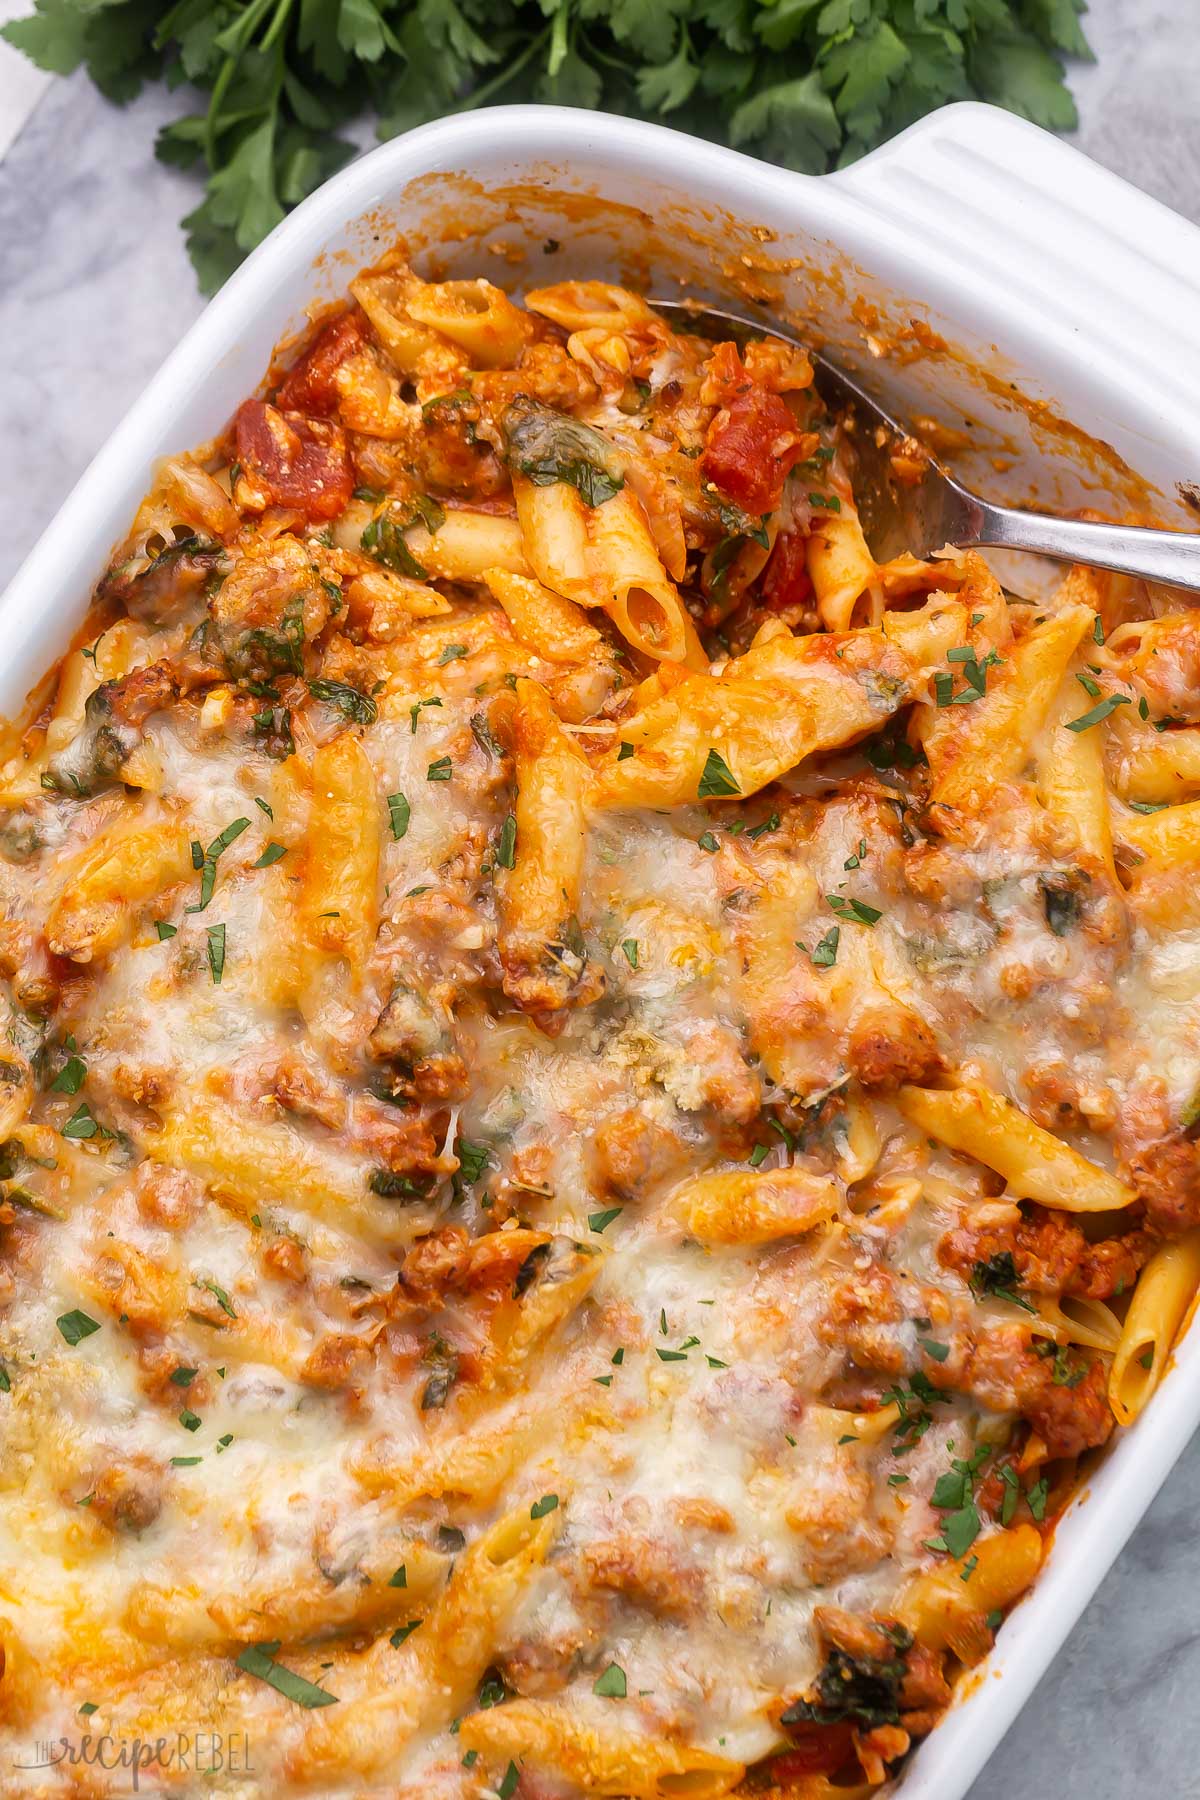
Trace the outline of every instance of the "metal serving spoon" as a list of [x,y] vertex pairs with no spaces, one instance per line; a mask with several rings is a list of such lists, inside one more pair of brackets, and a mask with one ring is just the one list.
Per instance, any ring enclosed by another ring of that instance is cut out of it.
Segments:
[[1031,552],[1059,560],[1086,564],[1200,593],[1200,535],[1065,519],[992,504],[967,491],[930,456],[924,476],[912,485],[895,480],[890,455],[910,433],[839,368],[814,352],[796,335],[724,310],[677,300],[651,300],[657,311],[685,317],[691,329],[720,337],[774,336],[805,349],[814,364],[815,386],[831,412],[840,415],[851,434],[857,463],[855,490],[865,535],[874,556],[881,562],[906,549],[921,557],[948,544],[962,548],[985,546]]

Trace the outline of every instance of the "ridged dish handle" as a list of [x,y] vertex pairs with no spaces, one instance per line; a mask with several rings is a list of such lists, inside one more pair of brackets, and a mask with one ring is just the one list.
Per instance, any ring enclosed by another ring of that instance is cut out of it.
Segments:
[[1153,388],[1168,379],[1175,391],[1200,393],[1200,337],[1179,327],[1194,316],[1200,280],[1200,230],[1055,136],[999,108],[968,102],[942,108],[845,170],[825,178],[882,224],[991,279],[1019,305],[1034,307],[1045,328],[1107,348]]

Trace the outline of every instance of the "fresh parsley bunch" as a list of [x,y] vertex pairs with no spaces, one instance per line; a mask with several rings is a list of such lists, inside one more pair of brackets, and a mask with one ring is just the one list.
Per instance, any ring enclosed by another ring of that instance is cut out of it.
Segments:
[[107,98],[124,103],[150,78],[207,97],[203,110],[190,111],[160,132],[157,154],[167,162],[206,170],[205,198],[184,222],[201,286],[211,292],[280,218],[355,152],[338,131],[363,111],[374,111],[384,139],[435,116],[495,101],[534,100],[657,117],[811,173],[846,163],[945,101],[974,97],[996,102],[1054,129],[1077,122],[1059,55],[1091,57],[1078,20],[1087,0],[180,0],[167,8],[146,0],[37,0],[36,15],[6,26],[3,35],[44,69],[66,74],[82,64]]

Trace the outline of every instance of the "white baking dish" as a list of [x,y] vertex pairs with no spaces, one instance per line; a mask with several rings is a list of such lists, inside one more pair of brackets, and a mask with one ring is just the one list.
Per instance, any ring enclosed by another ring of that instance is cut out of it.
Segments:
[[[0,601],[0,709],[12,716],[78,625],[112,544],[123,532],[161,455],[206,441],[261,379],[276,341],[300,325],[308,302],[340,293],[351,273],[403,231],[421,266],[488,275],[514,287],[570,271],[634,277],[656,291],[744,297],[748,286],[771,308],[805,322],[907,410],[970,431],[975,448],[955,461],[996,499],[1041,495],[1048,504],[1137,505],[1166,519],[1184,511],[1180,484],[1200,483],[1200,340],[1187,329],[1200,310],[1200,231],[1041,131],[987,107],[949,107],[842,175],[805,179],[654,126],[553,108],[504,108],[441,121],[383,147],[342,173],[291,216],[238,272],[180,344],[78,484]],[[1149,1409],[1072,1505],[1040,1583],[1004,1626],[995,1652],[912,1763],[902,1783],[903,1800],[960,1800],[1063,1640],[1200,1420],[1200,1334],[1193,1331]],[[911,331],[892,357],[873,364],[872,353],[916,317],[933,352],[915,356]]]

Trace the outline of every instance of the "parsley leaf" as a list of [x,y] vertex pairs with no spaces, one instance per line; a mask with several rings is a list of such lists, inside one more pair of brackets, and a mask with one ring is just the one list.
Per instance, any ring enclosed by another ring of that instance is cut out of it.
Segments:
[[411,806],[405,795],[400,792],[387,795],[387,803],[389,811],[389,822],[393,840],[397,841],[403,838],[407,832],[411,816]]
[[74,1095],[78,1092],[86,1077],[86,1065],[78,1056],[72,1055],[65,1064],[51,1084],[51,1091]]
[[68,1345],[73,1347],[86,1338],[100,1330],[100,1324],[77,1308],[56,1318],[56,1322],[58,1330]]
[[237,1667],[268,1684],[286,1698],[307,1709],[321,1708],[337,1703],[337,1697],[293,1671],[274,1661],[274,1653],[280,1647],[278,1642],[248,1645],[236,1659]]
[[722,797],[740,794],[742,790],[726,761],[715,748],[710,748],[708,752],[697,790],[697,798]]
[[873,928],[882,915],[881,911],[857,899],[851,899],[834,894],[825,895],[827,903],[840,919],[861,924]]
[[611,1662],[593,1684],[593,1693],[598,1696],[624,1699],[627,1695],[627,1678],[625,1672],[617,1663]]
[[[276,223],[354,153],[340,129],[367,105],[376,109],[381,137],[392,136],[442,114],[499,100],[530,100],[665,118],[809,174],[841,167],[946,100],[990,100],[1052,129],[1070,129],[1077,121],[1061,58],[1090,56],[1079,22],[1080,0],[823,0],[668,0],[656,6],[633,0],[419,0],[296,0],[215,7],[197,0],[159,9],[84,0],[37,0],[35,13],[7,24],[2,35],[40,67],[63,74],[82,66],[107,99],[126,103],[149,81],[200,100],[200,109],[173,118],[158,134],[158,158],[204,179],[204,194],[183,222],[200,285],[211,293]],[[558,471],[571,469],[598,505],[621,481],[603,460],[558,451]]]
[[1119,706],[1131,703],[1126,695],[1109,695],[1087,712],[1074,720],[1065,722],[1065,728],[1075,733],[1079,733],[1088,729],[1110,716]]

